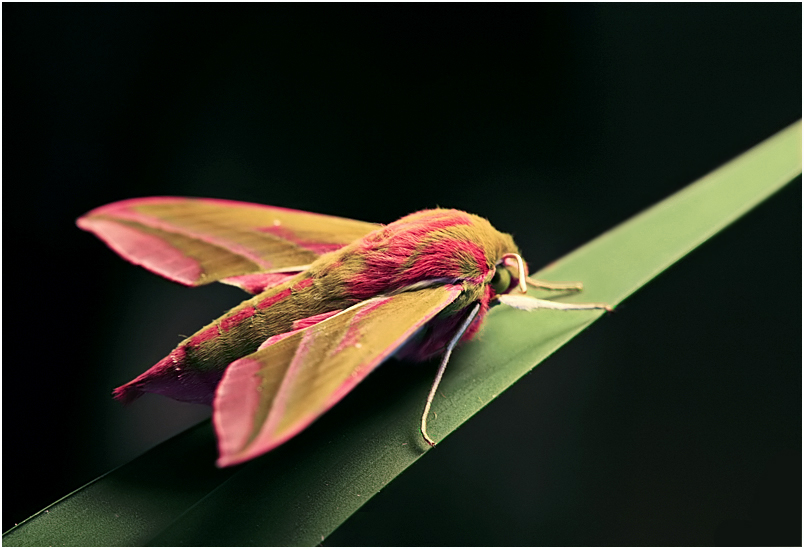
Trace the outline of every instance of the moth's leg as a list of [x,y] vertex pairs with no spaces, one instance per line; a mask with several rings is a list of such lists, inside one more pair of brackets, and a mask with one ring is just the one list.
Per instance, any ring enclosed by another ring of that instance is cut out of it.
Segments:
[[435,446],[436,443],[428,436],[426,426],[428,414],[432,403],[445,370],[452,351],[474,319],[480,307],[480,303],[476,303],[456,334],[452,338],[447,347],[444,354],[436,376],[427,399],[421,421],[421,432],[426,442],[431,446]]
[[579,310],[602,309],[612,312],[613,308],[605,303],[565,303],[546,300],[535,298],[531,296],[519,294],[504,294],[496,297],[502,303],[517,309],[530,311],[538,309],[571,310]]
[[583,286],[582,282],[567,282],[569,283],[551,282],[540,281],[527,276],[526,280],[529,285],[534,288],[552,291],[562,291],[579,292],[583,290]]
[[614,309],[606,303],[565,303],[539,299],[530,297],[530,300],[534,301],[535,308],[562,310],[579,310],[602,309],[606,310],[610,312]]

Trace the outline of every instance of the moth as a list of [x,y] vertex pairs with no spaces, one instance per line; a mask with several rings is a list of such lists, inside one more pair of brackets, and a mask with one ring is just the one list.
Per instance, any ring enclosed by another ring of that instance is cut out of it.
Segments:
[[605,303],[567,304],[526,296],[527,286],[556,291],[581,291],[581,283],[550,283],[533,280],[511,236],[497,231],[485,218],[453,209],[420,210],[386,226],[276,207],[216,199],[154,197],[119,201],[93,210],[77,220],[77,226],[96,235],[123,258],[187,287],[219,282],[238,286],[253,296],[183,341],[161,361],[112,393],[120,402],[129,403],[148,391],[183,401],[211,405],[218,443],[220,468],[240,463],[271,450],[297,434],[346,395],[377,366],[391,356],[419,362],[440,355],[442,359],[422,415],[421,434],[429,444],[435,445],[427,433],[428,412],[450,355],[457,344],[474,337],[491,305],[500,303],[521,309],[610,309]]

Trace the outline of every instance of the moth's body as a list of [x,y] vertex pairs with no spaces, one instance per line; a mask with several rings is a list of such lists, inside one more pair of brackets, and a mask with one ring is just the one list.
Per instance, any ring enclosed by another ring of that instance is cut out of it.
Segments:
[[325,314],[342,310],[368,299],[426,285],[461,283],[463,290],[458,298],[399,349],[398,357],[416,361],[425,360],[441,352],[464,317],[469,304],[479,302],[482,308],[463,338],[470,339],[478,329],[495,293],[488,283],[503,254],[518,252],[511,236],[495,230],[487,220],[458,210],[434,209],[415,213],[374,231],[339,250],[323,254],[303,272],[245,301],[183,341],[168,356],[140,376],[116,390],[115,397],[128,403],[145,392],[159,393],[184,401],[211,404],[215,388],[227,366],[235,360],[254,352],[268,339],[314,323],[325,318]]
[[212,199],[158,197],[123,201],[97,208],[78,220],[79,226],[96,234],[124,258],[189,287],[219,281],[238,286],[255,295],[188,338],[148,371],[114,391],[115,398],[128,403],[147,391],[184,401],[211,404],[222,466],[243,462],[282,444],[324,413],[391,354],[417,362],[441,354],[442,362],[422,417],[422,436],[433,445],[426,432],[426,416],[449,356],[458,341],[473,338],[492,302],[500,302],[521,309],[609,309],[605,304],[572,304],[541,300],[526,295],[526,283],[548,289],[579,290],[580,285],[553,285],[532,281],[511,237],[494,229],[486,219],[456,210],[435,209],[414,213],[386,226],[280,208]]

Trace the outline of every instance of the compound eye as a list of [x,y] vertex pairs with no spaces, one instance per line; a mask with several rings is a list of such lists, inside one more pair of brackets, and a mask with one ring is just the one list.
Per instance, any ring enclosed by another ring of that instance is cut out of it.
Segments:
[[511,280],[511,275],[509,270],[502,265],[498,265],[490,282],[491,286],[497,294],[503,294],[508,290]]

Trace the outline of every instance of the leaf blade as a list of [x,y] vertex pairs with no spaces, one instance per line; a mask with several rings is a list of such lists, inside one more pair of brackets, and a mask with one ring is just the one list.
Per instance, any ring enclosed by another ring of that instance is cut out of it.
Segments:
[[[3,534],[3,545],[8,546],[87,546],[142,545],[146,543],[189,508],[222,483],[233,472],[215,468],[213,464],[216,456],[214,434],[209,422],[205,421],[150,450],[141,456],[78,489]],[[177,460],[186,466],[180,469],[169,466]]]

